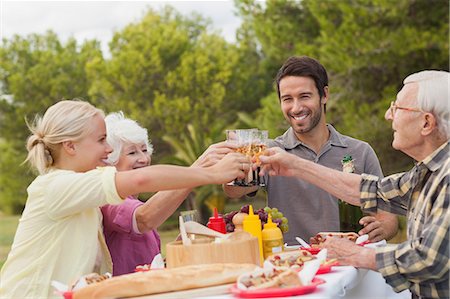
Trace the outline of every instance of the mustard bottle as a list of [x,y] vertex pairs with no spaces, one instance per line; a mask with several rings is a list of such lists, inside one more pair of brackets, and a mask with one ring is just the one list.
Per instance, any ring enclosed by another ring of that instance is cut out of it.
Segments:
[[272,218],[270,214],[268,216],[268,223],[264,224],[264,228],[262,231],[262,240],[264,259],[273,254],[282,252],[283,246],[283,236],[281,231],[278,227],[276,223],[272,222]]
[[249,205],[249,213],[248,215],[244,217],[243,224],[243,230],[247,232],[256,237],[257,237],[258,241],[261,265],[263,264],[264,258],[263,260],[262,242],[262,238],[261,221],[258,215],[254,215],[252,205]]

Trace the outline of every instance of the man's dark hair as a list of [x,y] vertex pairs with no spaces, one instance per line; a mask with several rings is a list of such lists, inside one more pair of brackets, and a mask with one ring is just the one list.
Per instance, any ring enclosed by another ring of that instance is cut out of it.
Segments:
[[305,56],[292,56],[286,60],[278,72],[275,78],[277,93],[280,100],[280,93],[279,86],[281,79],[287,76],[291,76],[308,77],[312,78],[315,82],[316,87],[318,90],[318,92],[321,99],[325,94],[324,89],[328,84],[328,76],[326,70],[323,65],[316,60],[312,58]]

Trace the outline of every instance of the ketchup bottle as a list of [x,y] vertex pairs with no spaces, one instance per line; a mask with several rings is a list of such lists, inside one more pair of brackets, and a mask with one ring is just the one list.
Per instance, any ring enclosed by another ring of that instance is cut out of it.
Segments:
[[209,222],[207,223],[207,227],[216,231],[226,234],[226,227],[225,222],[222,216],[218,215],[218,212],[216,207],[214,207],[214,216],[209,218]]

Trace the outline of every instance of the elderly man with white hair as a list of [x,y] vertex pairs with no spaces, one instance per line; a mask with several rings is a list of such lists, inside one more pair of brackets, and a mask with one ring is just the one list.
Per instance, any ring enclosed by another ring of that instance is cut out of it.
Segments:
[[[113,276],[134,272],[136,265],[149,264],[160,251],[160,239],[156,230],[168,217],[172,215],[189,194],[192,189],[179,189],[181,190],[159,191],[144,203],[137,199],[137,195],[126,198],[121,205],[107,205],[102,207],[104,234],[113,262]],[[153,148],[149,142],[147,130],[141,126],[135,121],[124,117],[123,112],[109,114],[105,119],[107,131],[107,141],[114,150],[108,156],[108,163],[115,166],[118,171],[125,171],[150,165]],[[228,153],[233,152],[233,145],[225,142],[221,142],[210,146],[191,166],[206,167],[213,165]]]
[[350,265],[379,271],[395,291],[410,290],[414,298],[449,298],[449,240],[450,162],[449,150],[450,128],[450,101],[449,92],[450,74],[445,71],[423,71],[409,76],[404,80],[404,85],[385,115],[386,119],[392,121],[394,136],[392,146],[415,159],[415,166],[409,171],[392,175],[383,179],[370,175],[361,175],[339,172],[297,157],[276,148],[267,150],[266,156],[260,158],[263,164],[262,174],[298,177],[316,185],[339,198],[353,205],[360,205],[364,212],[374,212],[379,209],[408,216],[407,241],[395,246],[381,247],[376,249],[361,247],[345,240],[328,237],[323,246],[328,249],[330,254],[338,259],[341,265]]

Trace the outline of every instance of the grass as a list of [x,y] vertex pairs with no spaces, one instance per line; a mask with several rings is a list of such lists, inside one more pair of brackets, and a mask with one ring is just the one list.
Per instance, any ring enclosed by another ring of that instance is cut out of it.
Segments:
[[6,259],[11,247],[15,233],[19,220],[20,216],[0,216],[0,267],[2,267]]

